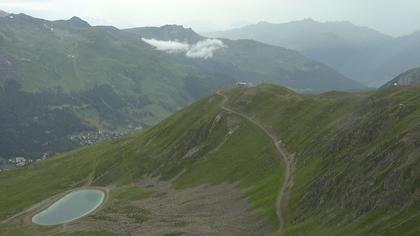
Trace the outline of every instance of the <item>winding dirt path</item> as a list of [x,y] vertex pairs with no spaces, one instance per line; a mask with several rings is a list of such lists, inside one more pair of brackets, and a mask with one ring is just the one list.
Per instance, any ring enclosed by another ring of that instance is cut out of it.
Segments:
[[228,97],[219,91],[217,94],[223,97],[223,101],[221,105],[221,108],[226,111],[237,115],[247,120],[260,128],[266,135],[270,137],[277,150],[279,154],[279,158],[284,162],[285,166],[285,172],[283,184],[279,190],[276,202],[276,212],[279,222],[279,228],[275,235],[284,235],[285,225],[285,218],[286,206],[288,197],[292,183],[292,172],[294,164],[294,159],[293,155],[289,154],[285,148],[282,144],[282,141],[277,139],[274,135],[270,133],[266,127],[265,127],[259,122],[253,119],[247,115],[243,113],[233,110],[225,105],[228,100]]

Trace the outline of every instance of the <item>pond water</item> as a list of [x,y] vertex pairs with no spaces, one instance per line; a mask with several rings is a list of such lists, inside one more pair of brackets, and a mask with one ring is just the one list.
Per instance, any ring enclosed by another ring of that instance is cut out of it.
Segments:
[[73,191],[54,203],[49,207],[43,211],[35,215],[31,220],[36,224],[48,226],[51,225],[55,225],[67,223],[80,218],[87,215],[92,212],[101,205],[104,200],[105,196],[104,192],[97,190],[90,189],[81,190]]

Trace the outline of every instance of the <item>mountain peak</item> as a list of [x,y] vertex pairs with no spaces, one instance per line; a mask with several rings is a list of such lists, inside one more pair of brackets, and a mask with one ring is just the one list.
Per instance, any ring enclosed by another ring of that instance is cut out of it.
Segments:
[[173,33],[179,33],[198,34],[191,28],[187,28],[182,25],[171,24],[167,24],[160,27],[160,29],[168,31],[171,31]]
[[73,25],[73,26],[82,27],[90,27],[90,24],[82,19],[76,16],[74,16],[67,21]]
[[168,24],[169,25],[164,25],[160,27],[144,27],[128,29],[126,31],[134,33],[139,35],[145,38],[152,38],[160,40],[171,41],[179,41],[191,43],[196,43],[196,42],[204,39],[205,38],[199,35],[194,31],[190,28],[186,28],[182,25]]

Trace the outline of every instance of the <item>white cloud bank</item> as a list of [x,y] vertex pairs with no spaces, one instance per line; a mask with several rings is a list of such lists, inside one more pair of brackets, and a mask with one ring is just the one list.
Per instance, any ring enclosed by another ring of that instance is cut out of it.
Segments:
[[207,39],[198,42],[190,48],[190,50],[185,54],[189,57],[194,58],[205,58],[205,59],[213,57],[213,53],[217,50],[226,47],[226,46],[221,40],[215,39]]
[[164,41],[153,39],[148,39],[142,38],[142,40],[149,44],[153,46],[158,50],[160,51],[164,51],[170,53],[186,52],[187,51],[190,49],[190,45],[189,44],[175,41]]
[[175,41],[164,41],[153,39],[148,39],[142,38],[142,40],[156,48],[158,50],[163,51],[169,53],[185,53],[186,56],[192,58],[200,58],[204,59],[213,58],[214,52],[227,46],[220,40],[216,39],[207,39],[200,41],[195,44],[191,45],[187,43]]

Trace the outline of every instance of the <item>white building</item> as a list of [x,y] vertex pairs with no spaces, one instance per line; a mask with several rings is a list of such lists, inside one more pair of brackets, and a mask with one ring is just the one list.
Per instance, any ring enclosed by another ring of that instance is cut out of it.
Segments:
[[26,163],[26,159],[23,157],[17,157],[16,156],[15,161],[16,166],[24,166]]
[[236,83],[237,87],[242,87],[240,88],[246,87],[250,87],[253,85],[247,82],[238,82]]

